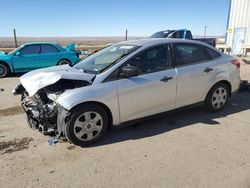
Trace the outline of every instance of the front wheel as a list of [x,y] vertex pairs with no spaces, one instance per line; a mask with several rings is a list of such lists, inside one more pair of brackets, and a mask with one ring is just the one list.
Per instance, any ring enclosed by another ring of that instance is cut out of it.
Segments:
[[8,76],[10,72],[9,67],[5,64],[0,62],[0,78],[3,78]]
[[89,145],[100,139],[106,132],[108,127],[109,122],[108,119],[108,115],[105,109],[98,105],[92,104],[85,104],[87,105],[82,105],[72,110],[71,116],[69,120],[66,125],[65,132],[65,134],[68,140],[74,144],[77,145],[84,147]]
[[229,89],[227,85],[223,83],[218,83],[210,90],[206,98],[205,103],[205,107],[208,111],[213,112],[217,112],[224,108],[228,100],[229,96]]

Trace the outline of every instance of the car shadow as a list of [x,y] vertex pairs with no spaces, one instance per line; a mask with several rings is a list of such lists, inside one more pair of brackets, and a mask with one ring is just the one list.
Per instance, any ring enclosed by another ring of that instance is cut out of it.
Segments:
[[185,109],[175,112],[171,112],[167,114],[158,116],[153,118],[153,119],[134,124],[135,125],[113,129],[107,133],[105,137],[92,146],[93,147],[107,145],[125,141],[130,140],[135,140],[150,137],[164,133],[170,131],[188,126],[192,126],[193,124],[202,123],[207,125],[211,125],[211,126],[220,124],[216,119],[225,117],[229,115],[245,111],[250,109],[250,94],[249,90],[244,92],[241,92],[231,97],[230,103],[220,112],[216,113],[209,113],[205,111],[202,107],[198,107]]
[[9,75],[8,78],[11,78],[20,77],[26,73],[13,73]]

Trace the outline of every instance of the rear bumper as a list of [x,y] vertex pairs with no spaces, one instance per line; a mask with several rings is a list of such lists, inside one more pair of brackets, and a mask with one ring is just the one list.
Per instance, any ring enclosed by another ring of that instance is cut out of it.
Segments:
[[237,92],[240,88],[241,84],[240,73],[241,72],[237,69],[230,74],[231,92],[232,94],[237,93]]

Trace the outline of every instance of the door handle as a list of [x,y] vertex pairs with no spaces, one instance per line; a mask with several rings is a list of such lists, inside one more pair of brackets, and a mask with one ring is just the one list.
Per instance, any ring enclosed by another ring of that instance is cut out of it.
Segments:
[[208,73],[213,70],[213,68],[207,67],[208,68],[204,69],[204,72]]
[[167,82],[172,79],[174,78],[172,77],[165,76],[159,81]]

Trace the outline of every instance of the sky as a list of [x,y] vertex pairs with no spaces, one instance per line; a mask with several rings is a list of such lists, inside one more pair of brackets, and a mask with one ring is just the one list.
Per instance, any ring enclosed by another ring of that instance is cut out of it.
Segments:
[[76,36],[88,37],[89,36],[124,36],[126,28],[130,36],[148,36],[157,31],[169,29],[190,29],[194,35],[204,35],[204,25],[208,26],[207,31],[207,35],[224,35],[226,30],[229,8],[230,0],[5,0],[0,3],[0,37],[7,37],[13,35],[13,27],[17,32],[17,36],[29,37]]

